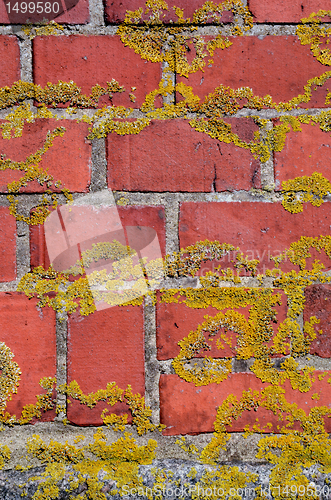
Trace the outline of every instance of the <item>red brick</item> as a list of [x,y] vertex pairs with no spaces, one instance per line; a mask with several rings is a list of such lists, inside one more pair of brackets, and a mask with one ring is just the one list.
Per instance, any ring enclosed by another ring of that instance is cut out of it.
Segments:
[[[251,373],[232,373],[227,379],[219,384],[212,384],[208,386],[198,387],[181,379],[176,375],[160,375],[160,412],[161,422],[168,427],[163,431],[163,435],[196,434],[213,431],[218,408],[228,395],[234,394],[238,399],[242,396],[242,392],[250,389],[260,391],[266,388],[269,384],[263,383]],[[317,375],[321,372],[315,371],[316,380],[311,389],[304,393],[292,389],[288,381],[282,386],[285,390],[285,396],[288,403],[296,403],[308,413],[311,408],[317,406],[329,405],[329,400],[330,387],[327,381],[329,372],[322,381],[317,380]],[[277,425],[284,426],[284,422],[278,421],[272,412],[260,407],[257,411],[245,411],[241,417],[234,421],[231,427],[227,426],[228,432],[242,432],[245,426],[255,424],[258,417],[261,428],[270,422],[272,426],[271,432],[277,432]],[[328,433],[331,429],[331,420],[326,418],[326,428]],[[321,395],[320,400],[312,400],[311,396],[317,392]]]
[[0,207],[0,282],[11,281],[16,279],[16,222],[13,216],[9,214],[9,209],[4,207]]
[[[147,207],[135,206],[130,206],[122,207],[118,207],[118,212],[123,226],[142,226],[154,229],[157,233],[163,257],[165,254],[165,247],[166,243],[165,238],[165,215],[164,208],[160,206]],[[31,267],[43,266],[44,268],[48,268],[50,263],[45,240],[44,226],[39,225],[35,226],[30,226],[30,245]]]
[[[108,186],[115,190],[141,191],[202,192],[234,190],[248,190],[253,187],[260,188],[260,168],[258,162],[248,150],[237,147],[232,144],[221,143],[205,134],[192,129],[187,121],[179,120],[171,121],[152,121],[151,125],[137,135],[120,136],[116,134],[110,134],[107,138],[108,174]],[[253,134],[257,127],[251,119],[232,119],[227,121],[233,125],[233,131],[242,136],[253,138]]]
[[[91,144],[85,139],[88,133],[86,124],[78,124],[72,121],[60,121],[42,119],[30,124],[26,124],[21,137],[9,139],[4,139],[0,135],[0,153],[15,161],[25,161],[27,157],[43,147],[47,136],[48,131],[52,131],[58,127],[63,126],[66,130],[63,137],[54,137],[53,144],[43,156],[39,166],[50,173],[54,177],[54,181],[60,180],[63,186],[73,192],[87,192],[90,181],[91,155]],[[7,192],[7,183],[16,181],[24,175],[24,172],[7,170],[2,172],[0,188],[2,192]],[[23,187],[20,192],[44,192],[47,188],[45,185],[41,186],[36,180]]]
[[[105,6],[106,20],[110,23],[120,23],[124,21],[126,11],[128,10],[133,11],[139,9],[140,7],[144,7],[144,2],[140,0],[106,0]],[[163,22],[176,22],[178,18],[171,7],[176,6],[184,10],[184,18],[188,18],[193,19],[193,15],[196,10],[202,7],[203,2],[199,0],[182,0],[178,1],[170,0],[167,2],[168,6],[168,11],[163,11],[164,17],[162,18]],[[228,12],[225,12],[220,20],[224,23],[232,21],[233,17],[232,13]],[[148,19],[148,16],[144,16],[143,19]]]
[[[116,80],[127,89],[125,93],[114,94],[112,101],[113,105],[122,105],[128,107],[140,107],[147,93],[157,88],[161,77],[161,64],[152,63],[144,60],[130,48],[124,46],[119,37],[115,36],[78,36],[74,35],[69,37],[65,36],[35,37],[34,42],[34,82],[44,86],[48,82],[56,83],[60,80],[69,82],[73,80],[80,88],[83,93],[90,94],[91,88],[97,84],[106,86],[107,81]],[[129,96],[132,87],[137,87],[134,93],[136,97],[136,103],[131,103]],[[109,99],[105,97],[100,101],[102,105],[111,103]]]
[[[46,392],[39,385],[40,379],[44,377],[56,377],[56,344],[55,321],[55,312],[49,308],[37,309],[37,299],[29,300],[24,294],[11,292],[0,293],[0,321],[1,341],[7,345],[14,355],[13,361],[17,363],[22,373],[18,391],[7,405],[7,410],[19,417],[24,405],[36,403],[36,395]],[[42,420],[51,421],[55,416],[55,411],[48,411],[42,416]]]
[[305,289],[305,298],[304,321],[309,321],[310,317],[314,316],[321,321],[314,327],[316,331],[322,330],[323,334],[317,334],[317,338],[311,343],[310,349],[310,353],[317,355],[323,358],[331,358],[331,331],[330,327],[331,321],[331,285],[313,285]]
[[16,81],[20,79],[20,55],[18,43],[17,38],[13,36],[9,36],[1,35],[0,38],[0,86],[10,86]]
[[[44,12],[40,14],[26,12],[28,13],[24,14],[21,12],[17,13],[12,10],[9,18],[4,2],[0,4],[0,24],[25,24],[29,22],[34,23],[40,22],[44,19],[50,20],[54,20],[58,23],[75,24],[83,24],[89,21],[89,5],[88,0],[65,0],[64,2],[66,9],[63,9],[63,4],[59,2],[60,7],[58,15],[54,14],[47,14]],[[14,6],[15,2],[12,0],[10,5]],[[47,0],[42,0],[43,6],[44,6]],[[53,5],[53,0],[51,2]]]
[[[294,36],[266,36],[262,39],[252,36],[245,37],[231,38],[233,45],[225,50],[216,50],[213,57],[214,64],[205,68],[204,74],[200,71],[190,75],[188,79],[183,77],[178,79],[193,87],[194,93],[203,98],[221,84],[236,89],[243,87],[252,88],[254,94],[260,96],[271,95],[275,102],[287,101],[303,93],[307,80],[325,73],[325,67],[314,58],[308,46],[302,46],[298,38]],[[312,100],[305,106],[312,107],[317,106],[321,107],[325,106],[325,98],[328,91],[325,86],[313,92]]]
[[283,181],[304,175],[311,176],[313,172],[317,171],[324,175],[327,179],[331,179],[329,166],[329,160],[330,156],[329,149],[331,146],[331,139],[330,134],[322,131],[318,126],[314,126],[303,124],[301,132],[291,132],[287,134],[285,145],[282,151],[274,153],[274,159],[276,182],[276,189],[281,190]]
[[[314,237],[329,234],[330,228],[331,205],[327,202],[320,207],[314,207],[309,204],[304,204],[302,213],[292,214],[285,210],[280,203],[235,202],[227,203],[197,203],[190,202],[181,204],[179,229],[180,247],[184,248],[198,241],[209,240],[215,240],[240,247],[241,251],[251,259],[260,259],[261,264],[257,270],[263,274],[266,268],[272,268],[274,263],[270,261],[270,255],[277,256],[302,236],[310,236]],[[331,267],[330,259],[321,254],[312,252],[313,259],[318,258],[325,264],[326,268]],[[292,265],[285,263],[280,267],[284,270],[293,269]],[[228,267],[227,260],[224,267]]]
[[[156,335],[157,349],[157,359],[164,360],[174,358],[178,356],[180,352],[180,348],[177,343],[189,335],[190,331],[195,331],[199,325],[205,321],[204,316],[214,316],[220,311],[212,306],[205,309],[194,309],[187,306],[183,303],[164,303],[158,302],[156,308],[156,313],[157,331]],[[202,351],[194,357],[201,357],[210,356],[214,358],[235,357],[236,334],[228,330],[227,335],[231,337],[233,349],[224,343],[224,349],[218,349],[216,345],[216,337],[209,339],[207,334],[206,336],[207,343],[211,346],[211,351]],[[272,325],[275,331],[280,323],[285,320],[287,305],[286,297],[281,291],[282,297],[282,302],[281,306],[276,306],[277,316],[277,325]],[[247,306],[234,309],[242,315],[248,320],[251,306]],[[228,309],[222,309],[223,312]]]
[[[133,392],[143,395],[145,386],[144,377],[144,347],[143,306],[128,306],[124,307],[115,307],[97,312],[87,317],[83,317],[78,314],[74,314],[69,318],[68,329],[68,383],[75,379],[80,385],[85,394],[106,388],[107,383],[115,381],[119,387],[125,389],[130,383]],[[68,408],[68,417],[71,422],[77,425],[99,425],[103,422],[100,417],[103,408],[107,407],[109,411],[119,414],[129,413],[128,408],[124,403],[118,403],[113,407],[101,402],[94,409],[90,409],[75,401]]]
[[254,17],[254,22],[259,22],[263,23],[267,22],[276,23],[298,23],[302,18],[307,17],[313,12],[316,12],[321,9],[326,10],[329,8],[323,0],[293,0],[289,2],[286,0],[277,0],[273,2],[266,0],[248,0],[248,6]]

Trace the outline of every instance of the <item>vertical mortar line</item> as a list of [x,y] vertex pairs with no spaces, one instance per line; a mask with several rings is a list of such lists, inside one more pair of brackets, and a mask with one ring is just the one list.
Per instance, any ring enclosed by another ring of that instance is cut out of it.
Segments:
[[104,5],[102,0],[89,0],[89,5],[90,23],[88,23],[94,27],[104,27],[105,25],[105,18]]
[[[274,155],[272,151],[270,151],[270,158],[265,162],[260,162],[261,176],[261,183],[262,189],[269,191],[273,191],[275,188],[275,182],[274,159]],[[273,125],[272,121],[268,121],[266,127],[266,131],[270,131],[273,129]],[[263,130],[262,132],[262,138],[263,136]],[[264,138],[266,135],[264,133]]]
[[152,411],[151,420],[156,425],[160,423],[160,410],[159,387],[159,383],[160,373],[157,358],[156,335],[156,306],[152,304],[151,298],[148,295],[144,300],[144,328],[145,362],[145,399],[146,405],[150,407]]
[[[169,70],[169,65],[167,62],[163,62],[162,65],[162,74],[161,78],[167,83],[169,78],[173,86],[175,87],[176,83],[176,77],[175,72]],[[175,104],[175,96],[176,92],[175,91],[171,94],[169,94],[165,96],[163,96],[163,105],[166,104]]]
[[96,192],[107,188],[107,170],[106,147],[106,138],[98,138],[92,140],[92,158],[91,173],[91,177],[90,192]]
[[[68,322],[67,313],[57,312],[56,315],[56,350],[57,386],[67,383],[67,330]],[[65,411],[61,411],[55,419],[62,421],[66,416],[66,403],[67,399],[65,394],[57,394],[57,399],[56,403],[58,408],[60,406],[65,408]]]
[[175,251],[179,251],[179,230],[178,226],[179,222],[179,202],[177,194],[167,193],[165,197],[165,205],[166,227],[166,253],[170,254]]
[[30,271],[30,253],[29,230],[29,226],[26,222],[22,221],[16,221],[16,260],[17,278],[18,282],[26,273]]
[[20,52],[20,64],[21,76],[20,75],[21,81],[33,83],[33,75],[32,52],[32,41],[27,37],[22,38],[18,37],[19,48]]

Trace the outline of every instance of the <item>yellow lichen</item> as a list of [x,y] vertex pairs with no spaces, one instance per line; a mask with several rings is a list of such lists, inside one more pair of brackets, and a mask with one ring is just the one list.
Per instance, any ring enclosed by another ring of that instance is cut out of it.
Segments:
[[315,171],[310,177],[308,176],[297,177],[287,181],[283,181],[282,188],[283,199],[282,204],[286,210],[292,213],[298,213],[303,211],[303,202],[309,202],[314,206],[320,207],[324,201],[323,197],[324,197],[329,193],[331,193],[331,183],[321,174]]

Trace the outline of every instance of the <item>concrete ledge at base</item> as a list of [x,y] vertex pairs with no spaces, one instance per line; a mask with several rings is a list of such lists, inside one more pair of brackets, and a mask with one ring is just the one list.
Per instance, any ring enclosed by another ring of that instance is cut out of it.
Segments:
[[[154,460],[152,465],[140,466],[139,473],[142,479],[142,486],[131,492],[129,486],[123,485],[121,491],[124,495],[110,493],[116,488],[115,482],[105,479],[106,473],[99,478],[103,485],[101,492],[107,500],[134,499],[145,500],[152,498],[156,498],[164,500],[191,499],[232,499],[253,499],[257,497],[256,489],[260,489],[263,498],[267,499],[276,498],[278,491],[273,492],[269,484],[269,479],[272,466],[263,464],[257,465],[251,465],[240,462],[219,464],[234,469],[234,475],[239,472],[256,474],[257,478],[255,482],[248,483],[237,489],[232,487],[231,475],[227,483],[229,490],[226,495],[221,493],[218,483],[214,492],[213,481],[207,481],[202,487],[201,477],[208,471],[216,470],[211,467],[194,462],[176,459],[168,460]],[[27,500],[32,500],[40,482],[35,478],[44,472],[44,467],[30,469],[27,473],[10,470],[0,471],[0,500],[21,500],[23,490],[22,485],[27,484],[24,497]],[[71,468],[67,467],[67,477],[58,484],[59,490],[56,500],[64,500],[77,498],[95,498],[89,496],[85,497],[84,493],[89,493],[87,482],[82,482],[76,490],[69,492],[69,480]],[[319,474],[316,466],[305,470],[305,474],[312,488],[317,487],[322,493],[320,499],[329,498],[329,487],[327,481],[331,479],[331,474]],[[154,479],[152,473],[153,467],[167,472],[168,479],[160,486],[153,490]],[[189,476],[193,466],[197,475],[193,478]],[[55,498],[54,496],[40,497],[43,498]],[[78,476],[77,471],[73,477]]]

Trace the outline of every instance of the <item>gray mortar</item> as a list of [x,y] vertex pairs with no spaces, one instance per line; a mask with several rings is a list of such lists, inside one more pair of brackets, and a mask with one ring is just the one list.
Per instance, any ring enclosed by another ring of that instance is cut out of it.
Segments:
[[16,251],[17,273],[17,280],[20,280],[26,273],[30,271],[30,257],[29,234],[29,228],[28,224],[23,221],[16,221],[16,234],[17,232],[16,241]]
[[157,425],[160,423],[159,389],[159,382],[160,372],[157,359],[156,334],[156,308],[152,303],[150,297],[146,297],[144,303],[144,331],[145,353],[145,402],[152,410],[152,422]]
[[[154,460],[151,465],[143,465],[139,467],[139,473],[142,478],[142,489],[130,491],[128,486],[124,484],[121,494],[112,495],[112,490],[116,488],[115,482],[106,478],[106,473],[101,472],[98,477],[103,484],[102,491],[108,499],[119,500],[123,498],[127,500],[132,498],[146,500],[150,498],[173,500],[182,499],[207,498],[220,492],[213,482],[204,485],[203,478],[206,473],[212,472],[216,469],[210,466],[205,466],[195,462],[172,458],[170,459]],[[234,475],[237,471],[254,474],[252,481],[244,484],[242,488],[235,489],[232,482],[227,483],[227,495],[218,498],[230,499],[234,498],[253,499],[258,497],[258,491],[262,491],[262,497],[268,499],[275,498],[278,492],[277,488],[270,487],[271,466],[263,464],[244,464],[240,462],[229,460],[221,463],[229,470],[234,467]],[[30,500],[35,492],[38,484],[32,476],[39,476],[44,470],[43,466],[26,472],[6,471],[0,471],[0,492],[4,500],[17,500],[21,498],[22,489],[20,485],[25,486],[26,498]],[[329,482],[331,474],[321,475],[315,466],[308,469],[305,469],[304,473],[309,482],[309,486],[318,488],[322,493],[319,497],[324,500],[329,498],[330,491]],[[69,485],[68,474],[60,484],[60,494],[58,498],[62,500],[73,498],[68,492]],[[153,490],[155,479],[155,469],[161,470],[166,473],[166,479],[162,486]],[[79,488],[75,490],[74,497],[88,490],[87,483],[82,483]],[[67,473],[72,473],[77,478],[72,468],[66,467]],[[196,476],[190,476],[193,470]],[[206,487],[211,486],[211,490]]]
[[91,177],[90,192],[97,192],[107,188],[107,165],[106,154],[105,141],[104,137],[99,139],[92,139],[92,162]]
[[[56,377],[58,385],[67,384],[67,315],[64,313],[56,312],[56,346],[57,366],[57,370]],[[63,420],[66,416],[66,411],[62,411],[63,407],[66,409],[66,395],[61,394],[57,394],[57,407],[61,405],[61,412],[58,413],[56,420]]]
[[105,26],[105,22],[104,7],[102,0],[89,0],[89,5],[90,21],[89,25],[94,27],[96,28],[100,28]]
[[[260,162],[261,168],[261,183],[262,189],[269,191],[273,191],[275,187],[274,174],[274,163],[273,152],[269,150],[270,158],[265,162]],[[266,131],[270,131],[273,129],[273,125],[271,121],[269,121],[266,127]],[[262,132],[263,139],[266,135],[266,132]]]
[[23,81],[32,83],[33,81],[32,55],[32,41],[28,38],[26,36],[21,38],[17,36],[19,43],[20,52],[21,80]]

